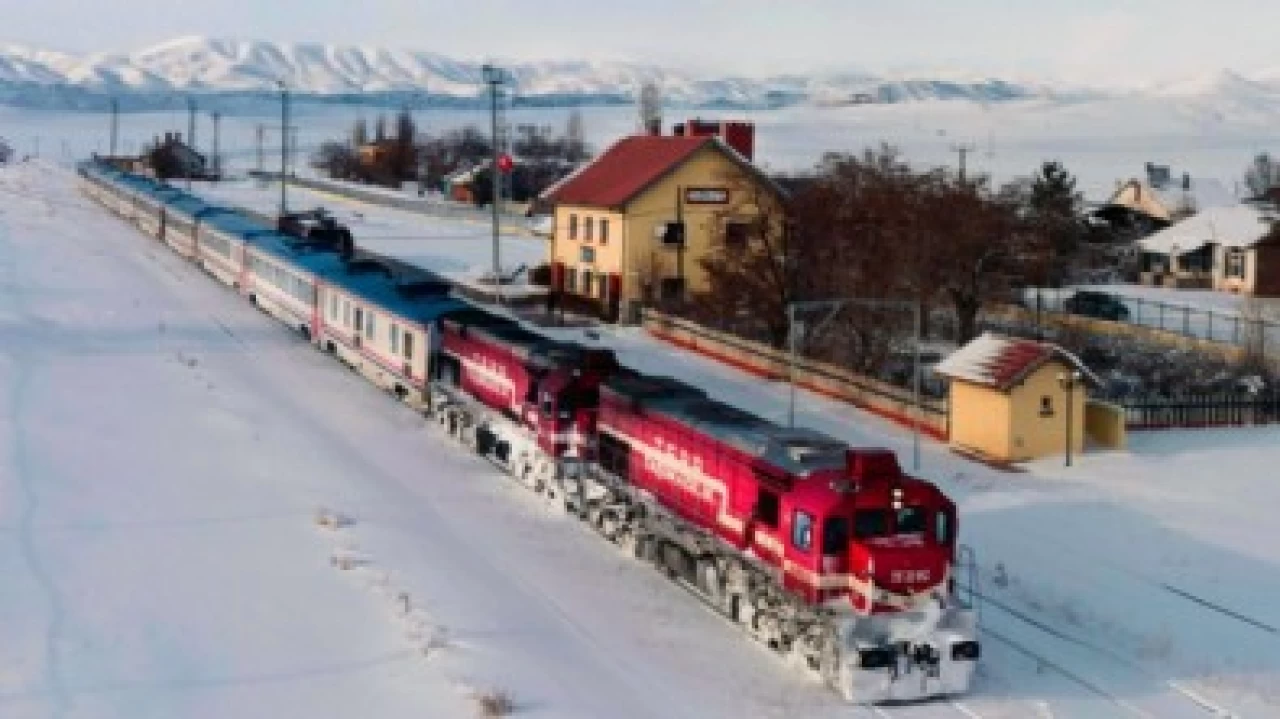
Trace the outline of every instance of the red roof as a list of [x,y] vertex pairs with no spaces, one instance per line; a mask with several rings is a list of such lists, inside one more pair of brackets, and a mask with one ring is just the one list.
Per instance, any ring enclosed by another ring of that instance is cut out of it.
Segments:
[[604,153],[550,190],[545,197],[553,203],[599,207],[621,207],[646,188],[689,158],[702,147],[717,143],[714,137],[690,137],[638,135],[625,138],[617,142]]
[[1005,337],[988,332],[953,353],[935,367],[935,372],[941,375],[999,389],[1007,392],[1041,366],[1055,358],[1080,372],[1083,379],[1096,387],[1101,383],[1076,356],[1055,345],[1025,339]]

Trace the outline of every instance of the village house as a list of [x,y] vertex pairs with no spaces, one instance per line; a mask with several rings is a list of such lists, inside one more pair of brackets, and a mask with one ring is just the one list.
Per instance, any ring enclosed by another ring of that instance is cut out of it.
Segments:
[[1146,257],[1146,270],[1142,273],[1143,284],[1209,289],[1263,297],[1280,297],[1280,233],[1276,232],[1270,215],[1253,206],[1237,205],[1211,208],[1139,241]]
[[1113,194],[1094,214],[1116,226],[1136,224],[1146,231],[1141,234],[1161,229],[1209,208],[1234,206],[1240,203],[1223,184],[1215,179],[1193,178],[1188,172],[1174,178],[1168,166],[1146,163],[1144,179],[1131,179],[1119,185]]
[[751,219],[758,217],[764,203],[780,205],[786,192],[750,162],[754,151],[754,127],[748,123],[693,121],[676,125],[672,135],[647,134],[627,137],[544,192],[542,198],[554,207],[550,250],[552,290],[566,305],[611,319],[634,317],[641,303],[679,300],[705,289],[708,282],[700,261],[715,249],[717,238],[733,238],[746,232]]

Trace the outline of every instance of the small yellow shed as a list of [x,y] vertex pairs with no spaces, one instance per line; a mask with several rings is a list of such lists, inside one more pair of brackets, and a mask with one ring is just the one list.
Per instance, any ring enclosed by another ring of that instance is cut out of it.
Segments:
[[986,333],[952,354],[937,366],[936,373],[949,379],[950,442],[954,445],[1000,461],[1023,461],[1066,452],[1069,440],[1071,454],[1078,454],[1085,446],[1086,404],[1088,389],[1099,385],[1098,379],[1073,354],[1053,344]]

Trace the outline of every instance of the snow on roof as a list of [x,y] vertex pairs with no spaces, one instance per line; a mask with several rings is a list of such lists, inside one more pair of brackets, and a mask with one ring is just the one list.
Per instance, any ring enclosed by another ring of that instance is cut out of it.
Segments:
[[1140,246],[1147,252],[1167,254],[1190,252],[1210,243],[1239,248],[1250,247],[1264,237],[1270,230],[1270,226],[1257,208],[1238,204],[1233,206],[1208,208],[1176,224],[1139,241]]
[[1104,205],[1110,206],[1123,206],[1165,221],[1171,221],[1182,211],[1200,212],[1212,208],[1238,205],[1238,200],[1221,181],[1211,178],[1192,178],[1185,187],[1182,180],[1173,180],[1166,184],[1154,186],[1145,180],[1131,180],[1120,187]]
[[1097,387],[1102,382],[1073,354],[1056,345],[1018,338],[1012,338],[987,332],[950,355],[935,367],[934,371],[940,375],[998,389],[1003,392],[1007,392],[1040,367],[1050,361],[1057,359],[1079,371],[1085,380]]

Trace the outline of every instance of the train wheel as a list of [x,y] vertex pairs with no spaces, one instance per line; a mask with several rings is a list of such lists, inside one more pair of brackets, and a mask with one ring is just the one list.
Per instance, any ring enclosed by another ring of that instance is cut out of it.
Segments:
[[712,559],[703,559],[698,564],[698,587],[709,603],[716,608],[721,610],[725,608],[725,592],[720,570]]

